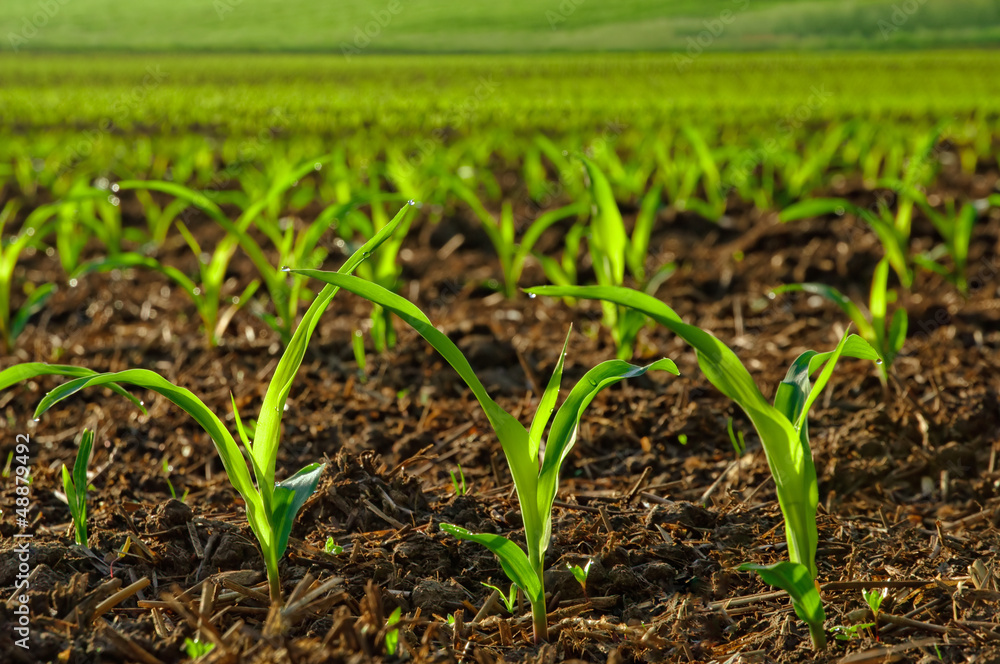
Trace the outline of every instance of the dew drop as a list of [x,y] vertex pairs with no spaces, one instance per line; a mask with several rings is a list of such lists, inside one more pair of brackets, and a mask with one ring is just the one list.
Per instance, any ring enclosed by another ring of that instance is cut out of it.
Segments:
[[281,272],[286,272],[286,273],[291,271],[291,268],[287,266],[282,266],[280,269]]
[[528,293],[529,300],[530,299],[534,299],[538,296],[534,293]]
[[877,358],[875,362],[877,365],[881,365],[883,364],[883,360],[881,358]]
[[35,235],[35,228],[31,227],[26,230],[27,237],[31,237]]
[[119,186],[120,185],[116,183],[112,185],[111,186],[111,191],[114,192],[118,192],[120,188]]
[[68,283],[70,287],[76,287],[78,284],[78,280],[74,278],[70,279]]
[[144,406],[145,405],[144,400],[140,400],[139,403],[140,406]]
[[37,423],[40,422],[40,418],[35,418],[34,417],[33,422]]
[[773,292],[769,292],[767,295],[768,298],[772,300],[776,299],[776,294]]
[[408,205],[413,206],[417,205],[416,204],[416,201],[412,199],[411,198],[408,202]]
[[200,287],[195,287],[193,290],[193,294],[196,295],[201,295],[202,291]]

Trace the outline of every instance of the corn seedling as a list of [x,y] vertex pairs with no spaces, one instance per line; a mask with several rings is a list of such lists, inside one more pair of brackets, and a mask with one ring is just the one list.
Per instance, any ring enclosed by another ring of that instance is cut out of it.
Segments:
[[[282,414],[292,383],[304,357],[308,342],[320,316],[339,289],[329,285],[323,289],[310,306],[280,360],[266,392],[252,442],[248,436],[232,399],[237,432],[249,459],[249,467],[236,440],[221,420],[193,393],[168,381],[155,372],[143,369],[97,374],[81,368],[39,364],[17,365],[0,373],[0,389],[19,381],[45,374],[81,376],[58,387],[44,397],[36,410],[36,419],[55,404],[87,387],[105,385],[122,393],[121,384],[130,384],[157,392],[188,413],[212,438],[231,483],[245,501],[248,522],[261,547],[272,601],[281,603],[281,590],[278,563],[286,548],[295,515],[315,489],[323,469],[323,464],[311,463],[284,481],[275,483],[275,468],[279,449]],[[393,221],[348,259],[341,270],[349,273],[397,228],[410,210],[409,204],[403,208]]]
[[[644,199],[631,238],[627,235],[624,222],[607,179],[597,166],[590,159],[582,158],[589,176],[591,192],[597,212],[590,225],[589,246],[597,284],[606,287],[623,287],[627,268],[643,292],[652,293],[673,273],[675,266],[671,263],[662,266],[647,280],[645,265],[650,238],[660,199],[659,187],[653,187]],[[641,314],[609,302],[602,302],[604,324],[611,332],[619,360],[632,357],[636,336],[647,320]]]
[[184,641],[185,652],[190,659],[198,659],[206,655],[212,651],[215,646],[215,644],[209,641],[202,641],[198,639],[192,639],[188,636]]
[[[20,255],[28,249],[39,247],[46,237],[52,230],[52,223],[36,222],[38,214],[32,213],[25,221],[20,232],[14,237],[0,239],[0,341],[5,352],[9,352],[31,316],[38,312],[55,291],[57,287],[52,283],[39,285],[26,284],[24,301],[17,310],[12,311],[11,294],[15,268]],[[8,202],[0,212],[0,238],[6,226],[16,215],[19,209],[19,204],[12,200]]]
[[[787,222],[830,214],[841,215],[848,212],[867,222],[879,238],[885,254],[885,258],[896,273],[903,286],[909,288],[912,283],[913,274],[910,264],[909,246],[910,228],[910,218],[912,211],[912,199],[902,198],[900,206],[895,218],[887,206],[879,206],[877,214],[869,209],[858,207],[845,199],[833,198],[822,198],[806,200],[786,208],[779,217],[782,222]],[[910,205],[904,205],[908,200]]]
[[453,471],[449,471],[454,491],[457,496],[465,496],[467,493],[467,488],[464,474],[460,464],[457,464],[457,474]]
[[514,615],[516,608],[518,587],[516,584],[512,583],[507,594],[498,587],[482,581],[482,585],[492,590],[496,591],[505,608],[509,614]]
[[[165,479],[167,483],[168,489],[171,495],[172,499],[176,500],[178,499],[175,488],[170,480],[169,475],[173,468],[169,463],[169,458],[163,458],[162,467]],[[185,502],[189,493],[189,489],[185,489],[184,493],[180,497],[180,502]]]
[[401,607],[396,607],[387,619],[385,637],[385,651],[390,656],[394,656],[397,651],[399,643],[399,627],[393,627],[399,623],[401,616]]
[[[605,361],[587,372],[572,390],[557,412],[555,410],[569,337],[568,333],[552,376],[540,400],[529,430],[492,400],[465,357],[451,339],[431,324],[430,320],[413,304],[377,285],[349,275],[302,269],[300,273],[343,288],[382,306],[410,325],[451,364],[478,400],[500,441],[513,477],[523,519],[527,544],[527,554],[516,544],[503,536],[488,534],[475,534],[454,525],[442,524],[442,529],[457,537],[484,545],[497,555],[506,574],[527,596],[532,608],[535,641],[547,640],[543,569],[545,553],[551,540],[552,512],[561,467],[573,447],[584,410],[601,390],[624,379],[640,376],[651,370],[664,370],[677,374],[677,368],[671,360],[663,359],[643,367],[632,365],[622,360]],[[542,454],[541,449],[542,435],[554,412],[554,418]]]
[[82,437],[77,453],[72,472],[63,464],[62,469],[63,487],[74,525],[75,542],[84,547],[88,546],[87,521],[87,509],[86,502],[88,486],[88,468],[93,445],[94,432],[85,428]]
[[343,547],[337,544],[336,543],[333,537],[328,537],[325,543],[324,547],[324,551],[329,554],[334,555],[340,555],[344,551]]
[[[956,213],[954,200],[948,200],[944,213],[938,212],[927,201],[924,196],[917,202],[925,215],[933,224],[944,240],[943,244],[939,245],[932,250],[915,256],[914,261],[920,267],[939,274],[950,280],[963,295],[968,295],[967,267],[969,246],[977,215],[975,205],[966,202]],[[946,255],[951,258],[952,265],[950,269],[939,261]]]
[[[267,210],[276,205],[285,192],[296,184],[300,178],[314,170],[323,159],[311,161],[273,180],[266,192],[245,207],[235,222],[231,222],[219,206],[204,194],[174,182],[126,180],[111,186],[115,193],[131,190],[157,191],[187,202],[188,206],[198,209],[227,231],[210,255],[203,249],[181,219],[175,221],[175,225],[194,255],[198,257],[199,275],[197,283],[178,269],[161,263],[154,258],[134,253],[116,255],[81,266],[74,277],[96,270],[104,271],[128,267],[143,267],[160,272],[172,280],[186,292],[195,305],[204,326],[210,348],[216,346],[235,313],[248,302],[259,285],[257,280],[252,281],[243,292],[232,298],[230,306],[222,309],[223,291],[227,283],[226,274],[230,262],[251,224]],[[250,248],[248,252],[258,268],[271,264]],[[271,271],[263,275],[270,287],[280,275],[280,269],[271,267]],[[291,306],[291,298],[280,296],[280,288],[275,302]]]
[[[808,413],[827,384],[841,355],[881,362],[877,352],[859,336],[846,333],[834,351],[824,353],[808,350],[795,359],[777,390],[773,405],[768,403],[747,370],[732,350],[712,335],[683,321],[670,307],[653,297],[634,290],[622,288],[549,286],[529,289],[537,295],[604,300],[641,312],[669,329],[695,348],[699,365],[710,382],[748,414],[761,440],[776,487],[778,499],[784,518],[790,560],[769,566],[749,566],[767,582],[789,592],[796,612],[809,626],[814,647],[822,650],[826,642],[823,624],[825,617],[815,581],[817,571],[815,560],[818,537],[816,518],[818,484],[808,436]],[[810,377],[819,371],[814,385]]]
[[[386,241],[373,255],[369,261],[359,266],[358,273],[360,277],[378,284],[394,292],[398,289],[398,282],[402,270],[396,258],[409,229],[409,220],[407,220],[392,238]],[[375,352],[380,354],[395,347],[396,336],[391,313],[376,305],[372,310],[370,335],[373,342]],[[371,197],[371,221],[359,213],[352,217],[354,226],[359,230],[364,238],[368,238],[379,232],[389,221],[382,203],[384,196],[374,192]]]
[[774,289],[773,294],[798,291],[819,295],[834,302],[850,319],[864,339],[876,349],[883,360],[879,365],[880,375],[883,385],[887,383],[889,369],[905,343],[908,326],[908,314],[902,306],[896,308],[890,320],[887,316],[889,302],[895,302],[897,295],[895,291],[887,288],[889,267],[888,259],[884,258],[876,265],[871,284],[867,317],[858,305],[836,288],[820,283],[789,284]]
[[588,560],[584,566],[576,565],[568,566],[575,579],[581,586],[586,596],[587,593],[586,586],[593,560]]
[[517,231],[512,206],[508,201],[502,204],[499,221],[483,206],[475,192],[457,178],[453,178],[452,187],[454,193],[470,207],[480,221],[499,258],[504,281],[503,292],[507,299],[513,299],[517,292],[517,286],[524,268],[527,257],[531,254],[535,244],[546,230],[558,222],[570,217],[583,215],[586,211],[586,206],[582,204],[572,204],[541,214],[527,226],[519,243],[516,237]]
[[837,625],[831,628],[831,632],[836,640],[841,641],[850,641],[854,639],[859,631],[873,627],[875,623],[858,623],[860,624],[846,625]]
[[882,588],[881,590],[877,589],[862,589],[862,596],[869,607],[873,615],[876,642],[879,640],[878,618],[883,601],[888,594],[888,588]]

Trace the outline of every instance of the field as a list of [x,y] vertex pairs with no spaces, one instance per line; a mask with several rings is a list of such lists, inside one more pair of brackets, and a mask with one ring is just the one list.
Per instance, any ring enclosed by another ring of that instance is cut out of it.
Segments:
[[[1000,51],[939,51],[911,53],[557,55],[531,56],[105,55],[83,58],[45,53],[0,57],[0,367],[0,508],[1,648],[12,662],[557,662],[999,662],[1000,390]],[[320,37],[306,31],[274,48],[310,51]],[[579,16],[602,26],[609,6],[584,3]],[[617,4],[623,21],[641,18],[650,3]],[[387,33],[378,50],[423,50]],[[55,20],[37,42],[62,47]],[[552,374],[562,377],[561,398],[553,402]],[[178,1],[157,11],[190,10],[194,3]],[[753,11],[793,11],[775,1]],[[352,268],[357,278],[319,273]],[[186,46],[205,45],[195,27]]]
[[109,12],[106,0],[9,0],[0,6],[1,49],[18,51],[259,52],[412,53],[495,53],[693,50],[868,49],[993,46],[1000,38],[1000,8],[991,0],[953,0],[945,4],[916,0],[671,0],[620,0],[611,4],[581,0],[500,0],[486,4],[444,0],[344,0],[334,3],[258,0],[184,0],[120,4]]

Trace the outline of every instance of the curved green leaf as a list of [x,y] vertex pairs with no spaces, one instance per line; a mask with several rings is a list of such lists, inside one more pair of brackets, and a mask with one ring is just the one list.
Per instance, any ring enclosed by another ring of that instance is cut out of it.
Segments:
[[511,581],[523,591],[533,605],[542,601],[542,587],[537,576],[533,571],[526,555],[522,549],[514,543],[502,536],[490,534],[474,534],[463,528],[449,524],[441,523],[440,529],[462,540],[473,541],[486,547],[497,556],[505,573]]
[[815,650],[825,649],[826,639],[824,628],[825,614],[822,605],[822,601],[813,578],[806,567],[794,562],[783,561],[772,565],[763,565],[747,563],[741,565],[737,568],[742,571],[756,571],[764,582],[789,592],[795,612],[809,627]]

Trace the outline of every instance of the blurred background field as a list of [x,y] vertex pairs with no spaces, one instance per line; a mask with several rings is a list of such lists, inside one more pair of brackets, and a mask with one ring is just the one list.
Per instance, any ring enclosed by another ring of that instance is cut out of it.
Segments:
[[334,3],[262,0],[146,0],[111,4],[103,0],[9,0],[0,4],[0,24],[4,36],[22,29],[27,18],[39,31],[21,46],[26,49],[77,51],[204,51],[339,52],[343,45],[353,46],[358,32],[381,14],[383,23],[363,49],[375,53],[505,53],[509,52],[685,50],[706,28],[711,32],[711,48],[724,50],[885,48],[991,45],[1000,39],[1000,6],[991,0],[954,0],[946,3],[923,0],[676,0],[621,0],[613,3],[594,0],[503,0],[485,3],[450,0],[346,0]]

